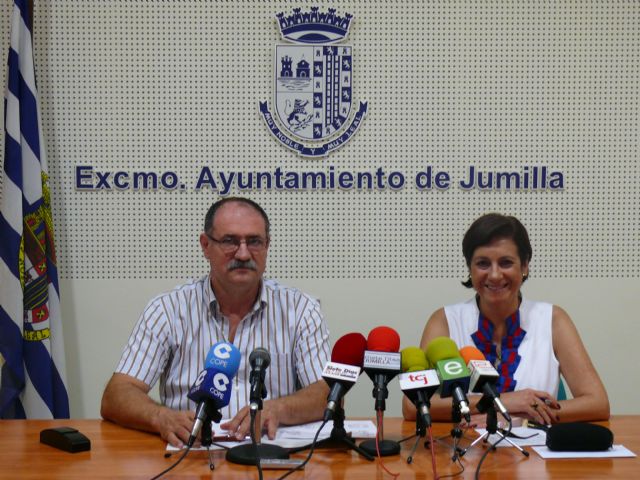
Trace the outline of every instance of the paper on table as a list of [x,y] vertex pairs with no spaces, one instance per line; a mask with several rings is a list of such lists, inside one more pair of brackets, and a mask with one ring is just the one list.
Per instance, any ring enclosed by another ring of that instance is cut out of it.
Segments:
[[[510,432],[514,434],[523,437],[529,437],[533,435],[531,438],[525,438],[505,437],[507,438],[517,445],[522,447],[526,446],[541,445],[546,445],[546,432],[541,430],[524,427],[514,427]],[[493,444],[501,437],[495,434],[490,434],[487,441]],[[513,447],[506,440],[502,440],[496,447]],[[476,431],[481,435],[486,434],[486,429],[477,428]]]
[[[276,444],[285,448],[295,448],[311,444],[311,443],[322,421],[293,426],[282,426],[278,428],[275,439],[271,440],[264,434],[260,442],[268,444]],[[376,428],[371,420],[345,420],[344,423],[345,430],[351,434],[353,438],[375,438],[376,432]],[[226,447],[230,448],[243,443],[248,443],[249,440],[239,442],[230,437],[230,441],[218,440],[214,442],[222,446],[211,445],[210,449],[214,450]],[[320,433],[318,440],[324,439],[329,437],[334,423],[328,422]],[[215,437],[227,436],[227,431],[221,429],[219,424],[212,424],[212,435]],[[168,444],[167,451],[178,451],[179,449]],[[204,447],[200,447],[192,450],[202,450],[207,449]],[[229,420],[221,420],[221,424]]]
[[[276,434],[276,440],[283,439],[304,439],[313,440],[318,429],[323,422],[320,421],[309,423],[300,425],[284,427],[279,428]],[[353,438],[375,438],[376,432],[376,428],[371,420],[357,421],[344,420],[345,430],[350,433]],[[326,438],[330,436],[333,427],[333,423],[329,422],[323,428],[319,435],[319,439]]]
[[535,446],[533,448],[540,457],[544,459],[580,458],[629,458],[636,457],[636,454],[632,452],[622,445],[614,445],[611,449],[604,451],[576,452],[550,451],[547,446]]

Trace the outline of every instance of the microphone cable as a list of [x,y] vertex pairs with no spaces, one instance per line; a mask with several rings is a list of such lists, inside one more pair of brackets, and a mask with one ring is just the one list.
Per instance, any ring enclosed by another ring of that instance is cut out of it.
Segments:
[[291,469],[277,479],[278,480],[282,480],[296,471],[303,469],[305,465],[309,462],[313,453],[320,433],[324,427],[328,422],[328,420],[323,420],[322,424],[321,424],[316,433],[313,440],[308,454],[304,461],[299,465]]
[[496,446],[505,438],[509,435],[512,429],[512,422],[509,418],[508,423],[508,428],[504,434],[498,436],[498,440],[493,443],[484,453],[481,458],[477,466],[474,477],[475,480],[479,480],[479,474],[481,466],[484,461],[488,455],[489,452],[496,450]]
[[435,444],[433,440],[432,426],[429,426],[427,430],[428,432],[430,445],[431,455],[432,464],[433,478],[436,480],[439,478],[437,474],[436,462],[435,449]]
[[151,478],[153,479],[150,480],[156,480],[164,475],[170,471],[174,468],[184,459],[191,449],[191,446],[187,446],[184,452],[176,462],[172,465],[157,475]]
[[[463,438],[470,427],[468,423],[464,428],[464,430],[460,430],[460,436],[453,436],[453,445],[452,449],[453,453],[451,459],[453,463],[457,463],[460,468],[458,472],[440,476],[434,476],[434,480],[439,480],[445,478],[451,478],[456,477],[462,475],[465,471],[465,467],[461,460],[460,452],[463,450],[459,447],[460,439]],[[436,438],[436,441],[442,441],[441,439],[450,436],[448,435],[442,437]],[[433,458],[432,461],[436,461]]]
[[382,410],[377,410],[376,413],[377,424],[375,441],[377,454],[380,465],[383,469],[387,473],[395,478],[399,477],[399,473],[394,473],[387,469],[385,465],[381,455],[380,456],[379,444],[380,430],[380,426],[383,421],[383,417]]

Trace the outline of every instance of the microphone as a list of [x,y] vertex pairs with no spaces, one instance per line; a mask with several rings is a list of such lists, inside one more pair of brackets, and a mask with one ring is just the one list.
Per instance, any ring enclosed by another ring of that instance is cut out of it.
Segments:
[[233,344],[226,342],[218,342],[211,347],[205,359],[204,368],[221,368],[230,371],[236,372],[239,367],[241,355],[238,349]]
[[331,389],[327,398],[327,406],[324,413],[323,422],[332,419],[339,403],[346,393],[356,382],[361,372],[361,368],[363,364],[366,341],[365,337],[359,333],[349,333],[337,340],[333,348],[331,356],[331,361],[326,363],[322,376]]
[[390,327],[380,326],[371,330],[367,338],[367,343],[363,363],[364,370],[374,383],[373,395],[375,399],[375,409],[377,413],[378,429],[377,441],[373,440],[366,440],[360,444],[360,448],[371,455],[387,456],[400,453],[400,447],[399,442],[383,439],[382,415],[386,407],[385,401],[388,396],[387,383],[401,371],[401,356],[399,352],[400,340],[398,333]]
[[249,362],[251,367],[250,380],[250,409],[255,410],[262,410],[262,400],[266,397],[267,393],[265,387],[265,380],[266,370],[270,364],[270,355],[268,351],[262,347],[258,347],[249,355]]
[[499,378],[499,374],[490,362],[486,360],[484,355],[478,348],[471,346],[466,346],[459,350],[462,357],[466,363],[471,373],[470,380],[469,391],[476,393],[483,393],[483,396],[477,405],[478,412],[485,413],[492,403],[496,409],[507,421],[511,422],[510,414],[500,399],[500,395],[495,385]]
[[266,349],[259,347],[252,351],[249,357],[249,363],[251,367],[250,380],[249,408],[252,427],[251,434],[252,442],[235,446],[227,450],[225,457],[229,462],[247,465],[258,465],[261,459],[289,459],[288,451],[276,444],[261,444],[261,428],[260,413],[263,407],[262,401],[267,395],[265,384],[266,369],[270,366],[270,354]]
[[611,448],[613,444],[613,433],[606,427],[590,423],[574,422],[569,423],[555,424],[547,429],[546,446],[553,451],[605,451]]
[[441,383],[441,390],[440,394],[442,398],[453,397],[454,421],[457,416],[457,411],[464,417],[467,422],[471,422],[469,403],[466,393],[469,389],[470,373],[461,357],[457,347],[454,341],[448,337],[438,337],[430,342],[425,351],[427,359],[431,365],[435,367]]
[[197,403],[194,424],[187,443],[188,448],[192,447],[204,423],[212,420],[218,422],[222,417],[218,410],[229,403],[231,395],[231,382],[238,369],[240,358],[240,352],[235,346],[226,342],[219,342],[212,346],[205,361],[205,366],[210,365],[202,370],[187,395],[189,399]]
[[385,401],[388,396],[387,383],[401,371],[401,356],[398,352],[400,341],[399,335],[393,328],[382,326],[373,329],[368,335],[366,349],[364,353],[363,366],[364,370],[374,383],[373,395],[376,401],[375,406],[375,411],[384,411],[386,407]]
[[416,407],[418,416],[426,427],[431,426],[431,418],[429,413],[430,399],[440,385],[436,371],[432,369],[428,369],[428,363],[424,351],[417,347],[413,346],[404,348],[401,352],[401,364],[402,372],[398,377],[401,389],[403,392]]

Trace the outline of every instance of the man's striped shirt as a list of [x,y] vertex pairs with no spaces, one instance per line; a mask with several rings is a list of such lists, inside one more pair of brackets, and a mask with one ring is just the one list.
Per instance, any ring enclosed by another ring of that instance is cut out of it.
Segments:
[[[199,280],[177,287],[170,292],[157,296],[148,304],[134,329],[124,350],[116,371],[136,378],[151,387],[160,379],[160,397],[163,405],[180,410],[195,409],[195,404],[187,398],[188,391],[203,368],[206,355],[212,345],[220,341],[228,341],[230,325],[229,320],[222,315],[209,281],[209,275]],[[238,325],[233,343],[242,354],[238,372],[233,381],[234,387],[229,405],[221,410],[223,418],[232,418],[239,409],[249,404],[250,372],[249,355],[258,346],[270,351],[271,363],[266,373],[267,399],[288,395],[321,379],[323,367],[330,357],[328,333],[318,301],[294,288],[283,286],[273,280],[263,279],[259,297],[251,310]]]

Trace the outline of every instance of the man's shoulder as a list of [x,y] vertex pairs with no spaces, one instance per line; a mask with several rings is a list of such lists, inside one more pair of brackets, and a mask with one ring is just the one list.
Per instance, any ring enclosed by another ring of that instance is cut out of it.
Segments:
[[270,279],[264,278],[263,283],[264,293],[269,297],[274,297],[284,299],[288,298],[297,302],[301,299],[318,304],[320,303],[316,297],[297,288],[285,285],[274,279]]
[[158,294],[149,301],[149,306],[160,302],[169,301],[172,303],[181,299],[190,297],[195,294],[200,296],[204,290],[205,283],[208,277],[208,275],[200,278],[188,280],[184,283],[177,285],[172,289]]

